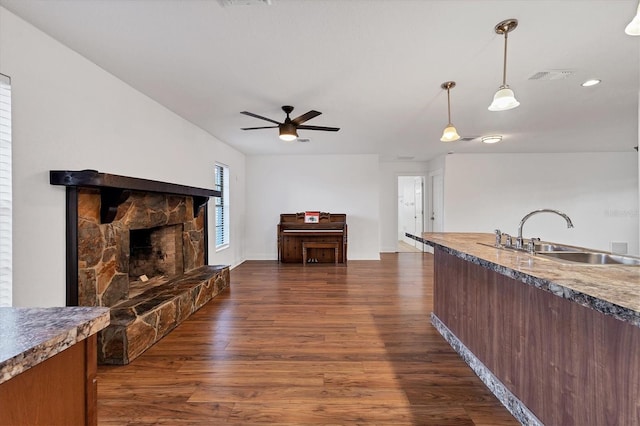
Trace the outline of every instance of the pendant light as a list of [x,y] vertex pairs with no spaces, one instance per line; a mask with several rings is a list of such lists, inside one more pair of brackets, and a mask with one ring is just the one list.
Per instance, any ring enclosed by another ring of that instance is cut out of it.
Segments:
[[517,27],[518,23],[517,19],[507,19],[497,24],[494,29],[497,34],[504,34],[504,50],[503,73],[503,82],[494,96],[493,101],[489,107],[488,106],[489,111],[503,111],[513,109],[521,104],[515,99],[514,93],[506,83],[507,53],[507,43],[508,33],[512,31]]
[[636,15],[635,16],[630,23],[626,26],[625,31],[627,35],[635,36],[639,36],[640,34],[640,3],[639,3]]
[[456,83],[453,81],[449,81],[442,84],[441,88],[447,90],[448,114],[448,122],[447,126],[444,130],[442,136],[440,140],[443,142],[453,142],[461,139],[456,129],[453,125],[451,121],[450,104],[450,89],[455,87]]

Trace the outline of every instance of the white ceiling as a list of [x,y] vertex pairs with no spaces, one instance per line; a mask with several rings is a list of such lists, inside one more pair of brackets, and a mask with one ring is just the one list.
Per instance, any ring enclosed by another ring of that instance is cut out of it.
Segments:
[[[272,0],[271,5],[223,7],[215,0],[0,0],[0,4],[176,113],[248,155],[275,154],[379,154],[382,161],[411,156],[415,161],[430,159],[447,152],[529,152],[632,151],[638,142],[639,37],[626,36],[623,30],[636,11],[637,0]],[[239,128],[270,124],[238,113],[244,110],[283,121],[282,105],[295,105],[294,117],[314,108],[324,113],[305,124],[341,127],[338,133],[299,130],[300,138],[311,138],[311,142],[287,144],[277,139],[277,129],[243,131]],[[506,112],[489,112],[487,108],[502,79],[504,37],[494,32],[494,25],[507,18],[518,18],[518,28],[509,35],[507,80],[522,106]],[[478,140],[443,143],[438,140],[447,122],[447,95],[439,86],[449,79],[458,84],[451,92],[452,120],[463,137],[504,134],[501,144],[485,145]],[[529,79],[538,71],[572,70],[570,78],[552,81]],[[590,77],[603,79],[599,86],[584,88],[579,84]]]

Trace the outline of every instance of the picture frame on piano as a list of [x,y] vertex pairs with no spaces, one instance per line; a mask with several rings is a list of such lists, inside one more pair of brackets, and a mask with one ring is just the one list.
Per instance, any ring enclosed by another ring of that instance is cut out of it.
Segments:
[[305,211],[304,223],[319,223],[320,212],[318,211]]

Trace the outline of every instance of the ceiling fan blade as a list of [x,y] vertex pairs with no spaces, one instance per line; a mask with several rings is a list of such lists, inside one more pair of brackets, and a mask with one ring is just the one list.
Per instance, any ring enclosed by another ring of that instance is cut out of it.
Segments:
[[247,111],[242,111],[241,114],[247,115],[252,117],[264,120],[277,124],[282,124],[272,119],[255,114]]
[[241,128],[241,130],[249,130],[262,129],[273,128],[277,128],[280,126],[263,126],[261,127],[257,127]]
[[339,128],[333,127],[315,126],[303,125],[301,125],[297,127],[298,129],[309,130],[331,131],[337,131],[341,129]]
[[321,112],[313,110],[311,110],[306,113],[295,118],[291,121],[296,125],[299,125],[317,116],[322,114]]

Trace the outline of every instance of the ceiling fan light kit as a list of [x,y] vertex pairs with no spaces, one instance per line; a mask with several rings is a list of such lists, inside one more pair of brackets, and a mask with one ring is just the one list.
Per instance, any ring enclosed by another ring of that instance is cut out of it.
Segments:
[[298,136],[296,129],[294,125],[290,123],[285,123],[279,127],[279,138],[284,141],[289,142],[296,140]]
[[453,142],[459,140],[460,136],[454,126],[451,122],[450,99],[450,89],[455,87],[456,83],[453,81],[448,81],[441,84],[441,88],[447,90],[448,117],[448,126],[444,129],[443,134],[440,140],[443,142]]
[[518,20],[513,18],[502,21],[496,25],[494,29],[497,34],[504,34],[504,49],[503,72],[503,82],[494,96],[493,101],[488,108],[489,111],[503,111],[513,109],[521,104],[516,99],[513,90],[509,88],[506,82],[507,58],[507,45],[508,33],[514,30],[518,24]]
[[632,36],[639,36],[640,34],[640,4],[639,2],[636,15],[634,17],[630,23],[626,26],[625,31],[626,34]]

